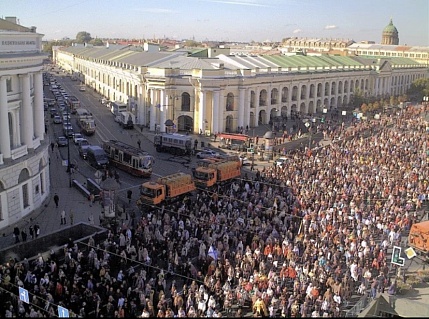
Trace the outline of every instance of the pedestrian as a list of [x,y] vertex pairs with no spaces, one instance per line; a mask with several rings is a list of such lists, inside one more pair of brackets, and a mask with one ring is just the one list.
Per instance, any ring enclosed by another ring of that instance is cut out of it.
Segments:
[[34,227],[34,232],[35,238],[39,238],[38,237],[40,233],[40,226],[37,224],[35,224]]
[[31,237],[31,239],[34,239],[34,231],[33,226],[30,226],[29,229],[29,233]]
[[66,214],[65,210],[62,210],[61,215],[61,225],[66,224]]
[[91,212],[89,217],[88,218],[88,222],[89,220],[90,225],[94,225],[94,217],[93,212]]
[[95,197],[93,193],[91,193],[89,197],[90,203],[90,207],[92,207],[92,206],[95,201]]
[[74,214],[72,210],[70,210],[69,219],[70,217],[70,224],[73,225],[74,219]]
[[142,140],[138,139],[137,144],[138,144],[138,148],[141,149],[141,141]]
[[54,197],[54,201],[57,208],[58,208],[59,202],[59,197],[57,193],[55,193]]
[[23,228],[21,232],[22,241],[25,242],[26,242],[27,238],[27,234],[25,230],[25,228]]
[[20,235],[20,231],[18,227],[16,226],[15,225],[13,233],[15,240],[15,244],[20,242],[19,237]]
[[132,190],[128,190],[127,193],[127,197],[130,205],[131,202],[132,196]]
[[51,144],[51,150],[53,153],[55,145],[54,142],[51,142],[50,146]]

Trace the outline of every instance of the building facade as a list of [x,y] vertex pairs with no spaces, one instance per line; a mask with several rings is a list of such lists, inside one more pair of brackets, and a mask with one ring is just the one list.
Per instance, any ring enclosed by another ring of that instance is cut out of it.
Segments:
[[317,56],[255,56],[219,55],[211,58],[191,57],[183,52],[146,52],[142,49],[129,46],[115,49],[103,47],[60,47],[54,55],[56,63],[69,72],[80,76],[81,81],[110,100],[129,103],[129,109],[136,114],[138,124],[147,126],[153,131],[157,130],[165,131],[165,120],[172,120],[179,131],[203,132],[209,134],[225,131],[236,131],[237,127],[250,128],[268,124],[271,118],[282,115],[289,116],[295,111],[305,115],[319,113],[324,110],[349,105],[356,92],[364,96],[374,96],[385,97],[404,94],[414,80],[427,76],[427,68],[411,59],[350,57],[325,55]]
[[45,137],[45,129],[43,91],[43,60],[46,56],[41,53],[43,35],[36,33],[36,27],[27,28],[19,25],[14,17],[0,19],[0,229],[18,221],[34,210],[42,206],[45,199],[49,196],[50,189],[48,143]]

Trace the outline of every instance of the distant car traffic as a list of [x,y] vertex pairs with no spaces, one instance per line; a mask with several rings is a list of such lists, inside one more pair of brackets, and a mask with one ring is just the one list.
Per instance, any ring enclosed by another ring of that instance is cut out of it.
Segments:
[[74,132],[73,128],[71,124],[64,124],[63,127],[63,132],[66,137],[71,138],[73,137],[74,133]]
[[80,140],[84,139],[83,135],[80,133],[74,133],[73,136],[73,141],[75,145],[78,145]]
[[91,145],[90,144],[86,139],[83,138],[78,141],[78,151],[80,156],[84,159],[88,158],[87,157],[87,153],[88,149]]
[[197,153],[196,156],[199,159],[210,158],[214,157],[219,156],[219,153],[216,152],[212,150],[204,150]]
[[54,115],[53,122],[55,124],[61,124],[63,121],[61,117],[62,116],[56,115]]
[[59,136],[57,139],[58,148],[59,147],[63,147],[68,145],[68,139],[64,136]]

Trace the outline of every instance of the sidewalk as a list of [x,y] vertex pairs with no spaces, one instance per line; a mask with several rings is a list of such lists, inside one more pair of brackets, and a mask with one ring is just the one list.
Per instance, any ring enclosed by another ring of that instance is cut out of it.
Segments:
[[[50,151],[50,197],[43,203],[41,207],[28,215],[17,223],[0,230],[2,236],[0,242],[0,251],[15,244],[15,240],[13,237],[13,230],[15,226],[19,227],[20,231],[25,228],[27,235],[27,242],[31,242],[31,237],[29,231],[29,227],[38,224],[40,227],[40,233],[39,237],[62,229],[71,225],[70,211],[73,211],[73,225],[82,222],[90,224],[89,218],[93,217],[94,225],[98,226],[100,213],[102,209],[99,202],[90,205],[90,201],[86,198],[74,187],[69,187],[69,176],[66,171],[66,167],[62,165],[62,160],[59,150],[56,148],[53,153]],[[76,179],[82,184],[86,182],[86,178],[75,171],[71,179]],[[61,213],[64,209],[66,213],[66,225],[61,225]],[[56,192],[59,197],[59,207],[57,208],[53,199]],[[130,220],[126,220],[124,215],[120,220],[127,225]],[[22,244],[22,239],[20,235],[20,241]]]

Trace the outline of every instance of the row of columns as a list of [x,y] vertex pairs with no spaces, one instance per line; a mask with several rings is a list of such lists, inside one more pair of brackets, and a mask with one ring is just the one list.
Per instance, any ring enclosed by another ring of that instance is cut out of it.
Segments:
[[[204,132],[206,128],[206,121],[210,116],[207,116],[207,112],[211,109],[211,121],[208,126],[212,132],[220,132],[225,129],[223,121],[225,116],[226,92],[224,89],[204,90],[196,87],[194,93],[196,97],[198,97],[195,111],[193,115],[195,122],[195,128]],[[239,88],[239,90],[236,113],[237,114],[236,123],[239,127],[253,126],[257,127],[261,108],[266,108],[260,106],[260,87],[250,87],[248,88]],[[165,122],[168,118],[169,107],[168,102],[168,95],[165,94],[165,90],[156,88],[149,90],[150,102],[150,130],[154,131],[157,123],[161,132],[165,132]],[[308,102],[310,99],[310,88],[308,87],[303,100],[299,95],[297,101],[292,101],[299,107],[304,100],[307,106],[306,111],[308,110]],[[287,99],[291,104],[293,91],[291,87],[288,91]],[[250,109],[250,104],[252,96],[251,91],[254,91],[254,107]],[[268,108],[271,97],[268,93],[267,98]],[[255,123],[251,123],[251,111],[253,114]],[[206,97],[209,92],[211,92],[211,100]],[[324,91],[324,84],[322,88]],[[352,94],[350,92],[345,94]],[[323,100],[325,98],[319,97]],[[320,99],[315,97],[314,99]]]
[[[11,148],[22,144],[26,145],[28,149],[34,149],[33,142],[34,137],[44,140],[45,123],[44,122],[43,89],[43,79],[42,72],[34,72],[36,73],[19,75],[22,90],[21,94],[22,104],[21,109],[16,112],[11,121],[9,121],[9,111],[7,85],[7,78],[4,76],[0,77],[0,152],[5,160],[11,158]],[[33,79],[34,94],[32,103],[30,75]],[[15,136],[11,140],[11,135]]]

